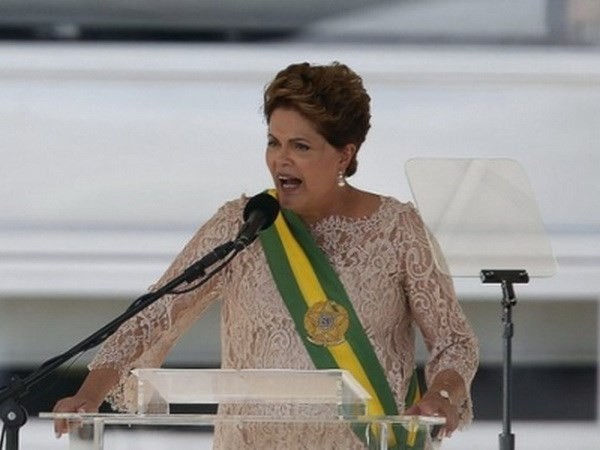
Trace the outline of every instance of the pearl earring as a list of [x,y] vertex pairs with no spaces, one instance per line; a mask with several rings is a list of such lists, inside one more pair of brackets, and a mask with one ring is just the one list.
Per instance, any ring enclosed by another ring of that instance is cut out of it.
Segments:
[[340,188],[345,186],[346,184],[346,182],[344,174],[342,170],[339,170],[338,173],[337,180],[337,184]]

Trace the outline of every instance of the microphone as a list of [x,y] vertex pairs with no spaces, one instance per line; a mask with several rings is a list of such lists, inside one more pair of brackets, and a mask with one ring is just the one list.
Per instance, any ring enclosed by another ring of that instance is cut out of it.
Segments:
[[246,205],[243,212],[244,223],[234,242],[237,248],[241,249],[246,247],[255,240],[259,232],[271,226],[278,216],[280,208],[279,202],[272,196],[266,193],[260,193],[249,200]]

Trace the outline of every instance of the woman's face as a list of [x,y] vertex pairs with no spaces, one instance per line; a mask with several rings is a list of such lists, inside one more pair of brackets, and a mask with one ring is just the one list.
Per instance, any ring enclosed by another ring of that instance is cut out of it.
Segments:
[[339,150],[330,145],[322,135],[318,133],[312,123],[293,109],[278,108],[271,113],[268,129],[268,141],[266,155],[266,161],[276,187],[281,206],[294,211],[307,221],[316,220],[331,214],[335,211],[336,202],[344,188],[337,186],[337,177],[340,170],[344,171],[352,155],[353,146],[349,145]]

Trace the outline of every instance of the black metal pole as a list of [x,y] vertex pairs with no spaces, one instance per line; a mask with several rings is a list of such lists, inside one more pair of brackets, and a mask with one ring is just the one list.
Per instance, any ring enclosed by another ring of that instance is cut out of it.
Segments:
[[502,401],[503,417],[503,421],[502,432],[499,436],[499,446],[500,450],[515,450],[515,436],[512,432],[511,428],[512,416],[512,339],[514,335],[514,325],[512,319],[512,309],[516,304],[516,299],[513,287],[513,283],[529,283],[529,276],[525,270],[482,270],[480,274],[482,283],[497,283],[501,285],[503,295],[502,299],[503,345],[503,379],[502,383],[503,393]]
[[18,427],[14,427],[16,428],[7,428],[6,437],[6,446],[7,450],[18,449],[19,447],[19,434],[20,428]]
[[514,450],[515,446],[515,437],[511,430],[512,412],[512,339],[514,335],[514,325],[512,321],[512,308],[516,302],[514,296],[512,284],[505,280],[502,282],[503,298],[502,304],[503,308],[503,407],[503,425],[502,432],[499,437],[500,450]]

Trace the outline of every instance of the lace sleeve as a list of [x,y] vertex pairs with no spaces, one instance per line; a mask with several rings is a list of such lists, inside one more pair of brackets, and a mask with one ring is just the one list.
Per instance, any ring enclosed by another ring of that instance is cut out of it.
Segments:
[[[425,226],[416,210],[412,208],[405,213],[403,218],[409,231],[403,239],[406,253],[404,264],[405,288],[412,313],[420,329],[430,356],[425,371],[426,379],[428,384],[435,378],[436,374],[445,369],[453,369],[463,378],[467,394],[478,365],[478,344],[477,339],[458,303],[451,277],[440,270],[436,264]],[[472,403],[469,395],[459,407],[461,428],[470,423],[472,419]]]
[[[129,374],[131,369],[145,367],[159,367],[170,349],[218,295],[223,271],[200,288],[184,294],[176,295],[166,295],[122,325],[102,346],[90,364],[89,370],[104,368],[116,369],[120,375],[119,381],[109,393],[106,399],[114,409],[121,411],[134,411],[136,406],[134,377]],[[176,258],[163,276],[151,289],[162,286],[180,274],[185,268],[220,244],[233,238],[241,220],[241,210],[244,198],[226,204],[198,231]]]

